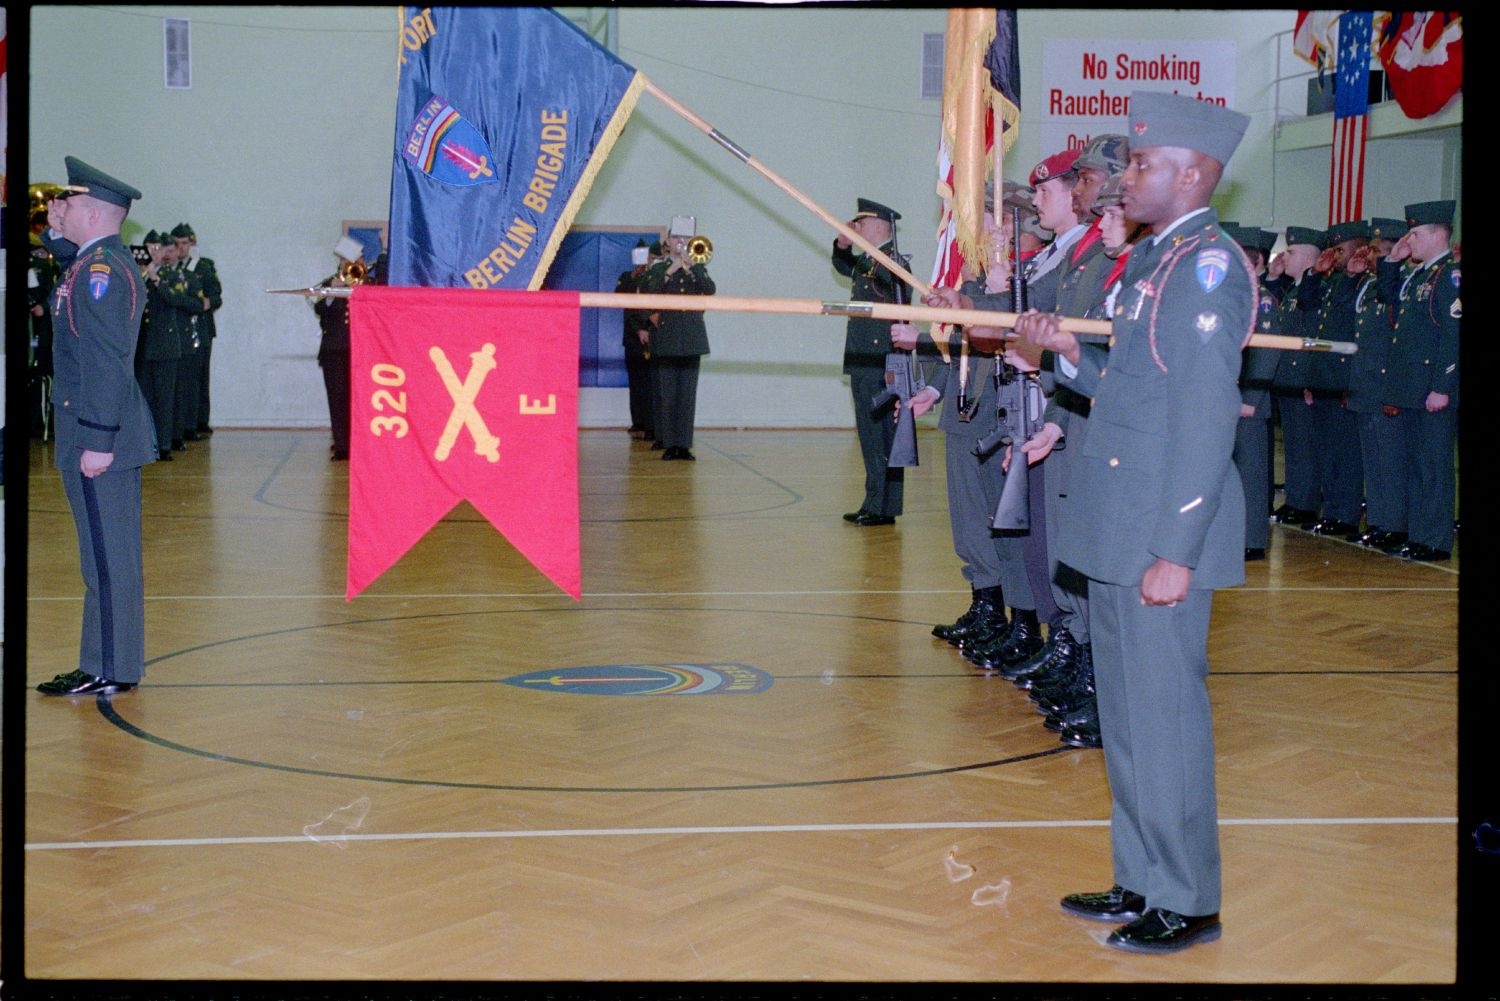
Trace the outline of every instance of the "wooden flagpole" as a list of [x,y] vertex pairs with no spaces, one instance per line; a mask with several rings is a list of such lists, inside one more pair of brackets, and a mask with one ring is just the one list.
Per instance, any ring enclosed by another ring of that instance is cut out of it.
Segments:
[[843,220],[838,219],[711,125],[643,76],[646,90],[672,110],[812,212],[906,283],[921,296],[927,295],[931,288],[928,284],[919,280],[906,269],[848,226]]
[[[862,316],[908,323],[930,322],[966,326],[1012,328],[1018,318],[1018,313],[888,303],[831,301],[808,299],[632,293],[581,292],[577,292],[580,307],[655,311],[740,312],[806,315]],[[1251,335],[1248,346],[1288,350],[1310,350],[1354,355],[1357,343],[1258,333]],[[1103,338],[1111,335],[1112,321],[1059,316],[1060,327],[1082,337]],[[348,298],[356,289],[347,287],[317,286],[293,289],[267,289],[266,293],[298,295],[313,298],[329,297]],[[478,290],[453,289],[464,293]]]

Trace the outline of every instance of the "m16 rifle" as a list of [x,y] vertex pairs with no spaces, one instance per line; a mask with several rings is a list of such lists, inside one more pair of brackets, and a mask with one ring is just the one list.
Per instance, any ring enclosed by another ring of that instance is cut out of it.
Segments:
[[[916,419],[911,410],[911,398],[926,387],[914,351],[894,349],[886,356],[885,388],[871,400],[871,412],[876,413],[894,403],[895,435],[888,460],[888,468],[905,468],[919,466],[915,423]],[[907,290],[900,280],[894,277],[893,296],[896,305],[906,305]],[[904,267],[909,268],[909,259],[900,255],[897,249],[895,223],[892,222],[892,257]]]
[[[975,444],[974,455],[985,458],[1003,445],[1012,446],[1011,459],[992,525],[994,529],[1025,530],[1030,528],[1028,461],[1019,446],[1042,430],[1046,400],[1040,381],[1035,374],[1022,372],[1005,362],[1003,356],[996,357],[995,378],[998,426],[995,431]],[[1013,312],[1026,312],[1028,292],[1026,279],[1020,264],[1020,209],[1013,207],[1013,229],[1015,264],[1011,277]]]

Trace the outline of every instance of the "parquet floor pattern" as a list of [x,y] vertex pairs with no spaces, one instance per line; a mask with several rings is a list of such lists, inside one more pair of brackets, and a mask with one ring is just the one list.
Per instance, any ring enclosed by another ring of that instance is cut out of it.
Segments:
[[[327,462],[326,432],[223,431],[145,473],[148,684],[105,703],[27,695],[25,957],[28,977],[106,979],[1159,981],[1249,983],[1443,983],[1455,974],[1457,568],[1414,565],[1278,526],[1267,562],[1249,565],[1247,586],[1217,596],[1211,644],[1225,888],[1224,939],[1166,960],[1102,948],[1109,927],[1063,916],[1059,895],[1109,885],[1108,792],[1101,753],[1062,748],[1013,685],[975,672],[928,631],[968,605],[946,519],[941,434],[922,431],[922,468],[908,472],[906,513],[894,528],[854,529],[838,517],[856,504],[862,477],[853,432],[699,432],[696,463],[667,463],[619,430],[580,433],[585,600],[573,604],[463,503],[359,599],[343,601],[347,466]],[[27,613],[29,686],[75,666],[81,590],[72,527],[47,445],[32,443]],[[503,679],[561,667],[672,663],[753,665],[775,679],[760,695],[612,698],[525,688]]]

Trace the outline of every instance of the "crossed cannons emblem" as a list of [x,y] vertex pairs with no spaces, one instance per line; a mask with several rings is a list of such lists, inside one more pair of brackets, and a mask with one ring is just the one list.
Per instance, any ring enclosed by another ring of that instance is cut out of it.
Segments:
[[441,348],[434,345],[429,351],[429,356],[454,402],[453,408],[433,455],[439,461],[445,461],[449,457],[462,429],[467,427],[475,443],[475,454],[482,456],[492,463],[499,462],[499,438],[490,432],[474,404],[486,376],[497,367],[494,344],[486,343],[481,350],[471,353],[472,365],[462,383]]

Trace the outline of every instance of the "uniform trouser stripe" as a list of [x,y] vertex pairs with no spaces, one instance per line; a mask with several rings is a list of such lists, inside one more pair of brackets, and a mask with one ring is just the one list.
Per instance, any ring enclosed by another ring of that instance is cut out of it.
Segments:
[[96,590],[99,604],[99,624],[101,657],[100,674],[107,678],[114,678],[114,627],[113,592],[108,551],[106,547],[97,491],[93,479],[82,476],[81,485],[86,514],[90,547],[92,551]]

